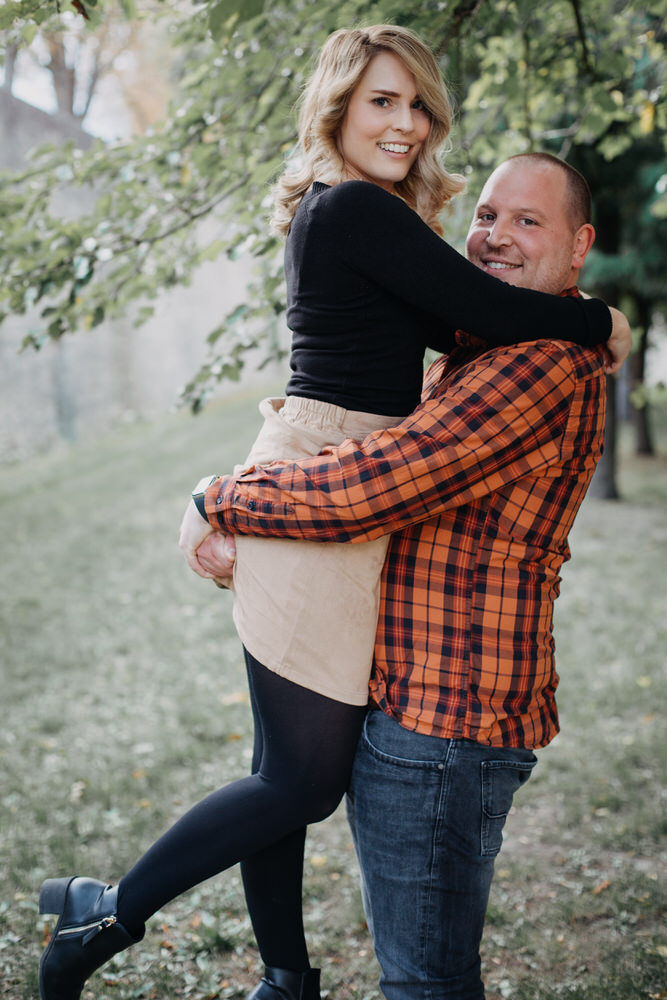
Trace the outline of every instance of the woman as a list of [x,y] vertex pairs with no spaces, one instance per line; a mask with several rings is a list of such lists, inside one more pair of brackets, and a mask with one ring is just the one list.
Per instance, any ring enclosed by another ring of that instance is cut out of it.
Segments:
[[[462,184],[439,167],[436,154],[450,130],[450,107],[434,59],[424,45],[405,29],[383,26],[335,33],[324,46],[316,72],[305,93],[300,128],[303,162],[298,172],[286,174],[278,188],[276,222],[288,235],[286,255],[290,326],[295,332],[287,403],[265,405],[267,421],[249,460],[291,457],[399,420],[418,403],[425,346],[447,349],[457,325],[498,344],[573,331],[572,337],[587,345],[605,341],[611,324],[604,304],[541,295],[501,284],[471,266],[441,240],[437,214]],[[317,1000],[320,974],[309,967],[301,917],[301,874],[305,826],[330,814],[344,792],[364,712],[376,611],[374,602],[357,616],[353,644],[365,647],[351,671],[339,676],[340,646],[329,664],[325,658],[330,633],[351,608],[333,601],[341,579],[367,573],[360,591],[373,588],[385,551],[372,543],[361,565],[349,570],[347,550],[363,546],[306,546],[285,571],[290,543],[278,542],[271,577],[280,565],[280,594],[266,587],[265,542],[244,539],[238,562],[236,616],[244,642],[256,732],[253,774],[210,795],[181,818],[114,887],[84,878],[47,880],[40,895],[40,911],[61,914],[55,933],[41,960],[40,982],[43,1000],[77,1000],[87,977],[116,952],[141,939],[147,917],[181,892],[241,860],[247,900],[267,974],[251,995],[256,1000]],[[200,549],[190,533],[189,563],[206,577]],[[329,588],[309,599],[321,576]],[[199,542],[211,531],[202,517]],[[284,612],[286,601],[302,615]],[[193,506],[185,518],[200,517]]]

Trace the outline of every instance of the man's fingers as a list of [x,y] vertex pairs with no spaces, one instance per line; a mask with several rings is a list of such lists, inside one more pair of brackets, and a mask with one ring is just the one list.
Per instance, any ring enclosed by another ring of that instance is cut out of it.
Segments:
[[200,562],[214,577],[228,577],[232,574],[235,557],[235,545],[232,536],[227,536],[214,532],[204,540],[197,550],[197,555]]
[[196,574],[204,578],[210,579],[214,574],[201,563],[197,551],[187,549],[181,544],[181,549],[188,565]]

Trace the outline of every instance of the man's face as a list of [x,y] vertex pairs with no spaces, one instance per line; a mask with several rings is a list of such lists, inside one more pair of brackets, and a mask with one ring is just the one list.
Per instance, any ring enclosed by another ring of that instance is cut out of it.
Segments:
[[583,258],[579,260],[577,253],[577,231],[573,231],[567,216],[567,179],[563,170],[553,165],[531,161],[516,160],[501,164],[492,174],[482,190],[467,237],[466,254],[469,260],[490,274],[514,285],[556,294],[576,283]]

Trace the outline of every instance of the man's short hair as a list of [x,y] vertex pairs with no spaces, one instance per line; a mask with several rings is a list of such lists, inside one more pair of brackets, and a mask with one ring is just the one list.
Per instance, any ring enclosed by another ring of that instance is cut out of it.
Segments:
[[555,155],[545,152],[531,152],[516,155],[508,158],[508,162],[513,160],[524,159],[551,164],[558,167],[566,174],[567,186],[567,217],[575,233],[582,225],[592,223],[592,198],[589,186],[583,175],[574,167]]

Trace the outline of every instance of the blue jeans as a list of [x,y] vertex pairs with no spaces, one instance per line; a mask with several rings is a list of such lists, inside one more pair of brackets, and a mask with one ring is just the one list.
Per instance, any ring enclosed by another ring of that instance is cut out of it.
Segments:
[[378,710],[368,712],[357,750],[347,801],[348,816],[361,869],[364,907],[382,972],[380,985],[387,1000],[484,1000],[479,952],[494,863],[502,842],[502,830],[516,790],[528,779],[537,759],[530,750],[494,748],[459,739],[444,739],[412,733]]

